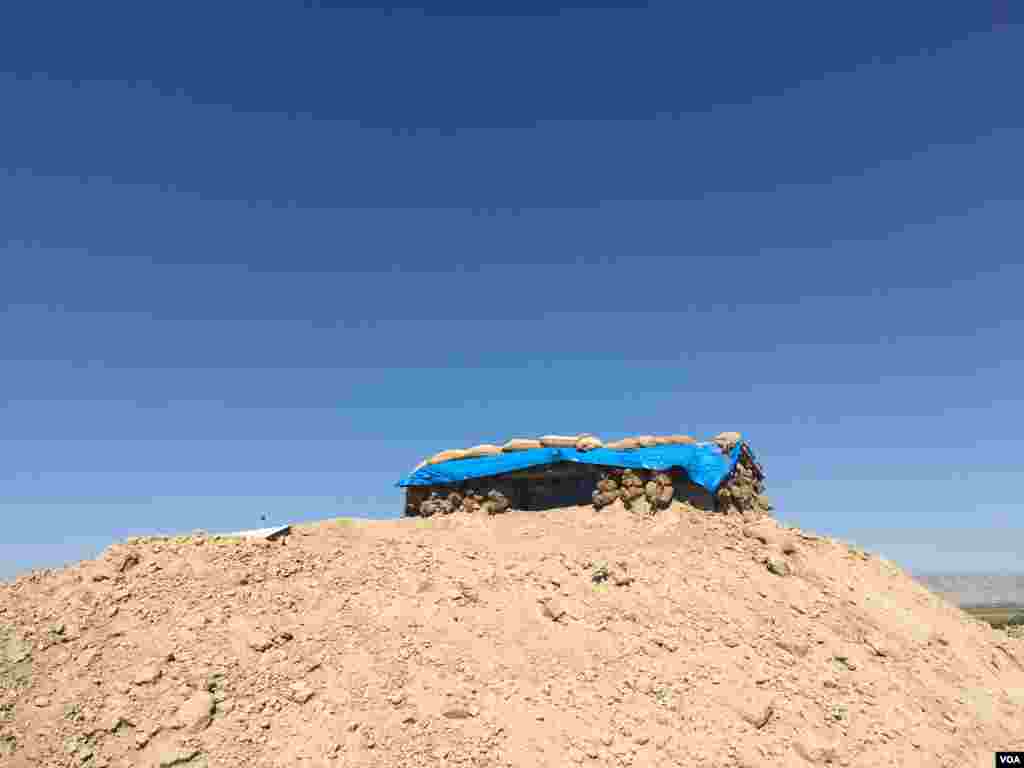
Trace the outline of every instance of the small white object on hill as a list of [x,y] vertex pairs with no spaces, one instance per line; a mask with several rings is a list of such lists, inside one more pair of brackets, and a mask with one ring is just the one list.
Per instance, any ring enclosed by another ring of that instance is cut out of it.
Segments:
[[290,533],[290,525],[248,530],[226,534],[223,536],[272,540]]

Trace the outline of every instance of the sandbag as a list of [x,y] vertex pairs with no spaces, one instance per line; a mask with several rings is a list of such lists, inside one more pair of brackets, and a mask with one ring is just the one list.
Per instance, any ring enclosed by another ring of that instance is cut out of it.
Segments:
[[531,439],[511,439],[504,444],[500,449],[504,452],[512,452],[536,449],[543,447],[539,440]]
[[461,449],[451,449],[449,450],[442,451],[427,460],[427,465],[433,465],[453,460],[465,458],[465,451]]
[[575,448],[576,444],[579,440],[587,435],[568,436],[554,435],[546,435],[539,438],[543,447],[560,447]]
[[697,441],[692,437],[688,435],[670,435],[665,439],[667,440],[666,444],[672,445],[687,444],[696,444]]
[[603,447],[614,450],[634,450],[639,447],[639,444],[635,438],[626,438],[608,443]]
[[464,458],[475,458],[479,457],[500,455],[502,452],[502,448],[498,446],[490,444],[482,444],[480,445],[474,446],[466,450]]
[[583,451],[588,451],[603,447],[603,444],[601,440],[592,436],[584,436],[575,443],[576,450]]
[[728,451],[741,440],[742,437],[740,433],[736,432],[722,432],[712,438],[711,442],[719,446],[724,450]]

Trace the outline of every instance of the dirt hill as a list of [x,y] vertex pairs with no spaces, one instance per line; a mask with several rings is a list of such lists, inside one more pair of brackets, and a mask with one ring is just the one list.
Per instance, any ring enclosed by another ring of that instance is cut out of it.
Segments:
[[706,514],[676,504],[652,517],[636,516],[619,507],[502,514],[300,526],[283,542],[247,542],[202,536],[132,541],[112,547],[100,559],[55,571],[33,573],[0,587],[0,764],[7,766],[182,766],[748,766],[992,766],[994,749],[1024,749],[1024,643],[968,617],[883,559],[764,520],[752,528],[737,516]]

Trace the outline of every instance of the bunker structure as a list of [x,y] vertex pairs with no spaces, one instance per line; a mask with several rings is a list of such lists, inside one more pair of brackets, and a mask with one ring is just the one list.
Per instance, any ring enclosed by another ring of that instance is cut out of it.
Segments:
[[537,511],[562,507],[592,505],[597,511],[617,503],[638,514],[652,514],[677,502],[709,513],[737,514],[752,520],[768,515],[773,508],[764,493],[764,473],[747,443],[735,432],[724,432],[703,443],[685,435],[632,437],[605,444],[593,435],[549,435],[536,439],[513,439],[500,446],[486,443],[466,450],[445,450],[422,462],[397,485],[406,489],[404,515],[426,517],[459,513],[499,514],[509,510]]

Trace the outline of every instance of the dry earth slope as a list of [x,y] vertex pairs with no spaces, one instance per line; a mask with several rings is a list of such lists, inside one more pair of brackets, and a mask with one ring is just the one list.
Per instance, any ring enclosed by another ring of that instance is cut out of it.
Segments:
[[583,508],[482,518],[468,516],[301,526],[284,543],[242,542],[209,537],[132,541],[112,547],[100,559],[55,571],[33,573],[0,587],[0,765],[7,766],[109,766],[674,766],[991,766],[995,749],[1024,749],[1024,643],[973,620],[881,558],[765,520],[756,526],[676,505],[654,517],[635,517],[617,505],[599,513]]

